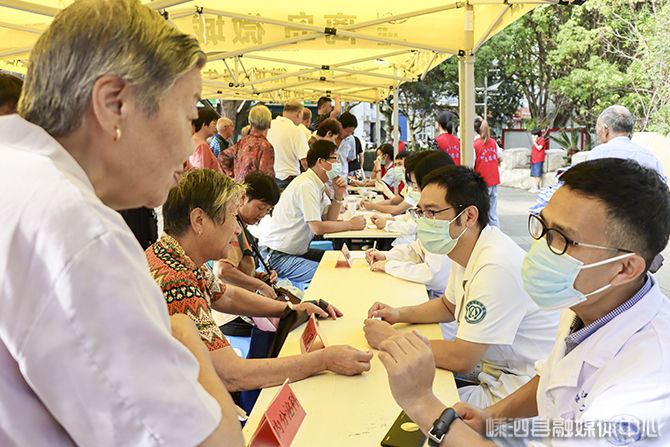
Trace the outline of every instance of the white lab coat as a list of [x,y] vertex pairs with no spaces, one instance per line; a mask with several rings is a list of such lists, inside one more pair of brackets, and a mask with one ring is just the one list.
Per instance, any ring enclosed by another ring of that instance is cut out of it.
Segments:
[[443,294],[448,282],[451,265],[451,260],[445,255],[434,254],[427,251],[423,246],[420,241],[417,240],[409,244],[404,244],[396,246],[386,253],[387,261],[385,265],[385,272],[393,276],[410,281],[424,284],[434,295],[439,296]]
[[609,322],[566,355],[564,339],[569,333],[569,327],[575,315],[570,309],[563,312],[555,346],[546,362],[536,362],[540,380],[537,394],[539,418],[584,421],[609,421],[624,415],[631,416],[643,421],[659,421],[659,425],[649,424],[646,429],[657,432],[657,437],[635,441],[634,428],[629,436],[620,436],[618,443],[605,439],[544,439],[544,443],[531,443],[530,446],[592,446],[631,445],[645,447],[670,445],[670,301],[660,290],[656,281],[650,275],[654,284],[650,291],[634,306]]

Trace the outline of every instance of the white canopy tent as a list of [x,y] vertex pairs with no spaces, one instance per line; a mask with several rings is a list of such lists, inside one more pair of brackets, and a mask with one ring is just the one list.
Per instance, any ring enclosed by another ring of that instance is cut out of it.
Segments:
[[[209,63],[203,72],[203,98],[244,99],[279,102],[291,99],[314,100],[321,96],[338,94],[345,100],[377,103],[393,92],[401,83],[419,80],[432,68],[447,58],[456,55],[459,59],[459,114],[463,124],[474,121],[474,54],[486,40],[539,4],[571,3],[557,0],[415,0],[411,2],[341,0],[337,2],[315,2],[311,0],[294,0],[290,2],[271,2],[260,0],[233,3],[220,0],[158,0],[146,3],[184,32],[195,35],[207,54]],[[32,3],[20,0],[0,0],[0,68],[23,73],[33,44],[54,15],[73,0],[48,0]],[[464,125],[460,127],[463,164],[473,165],[473,126]],[[397,151],[399,127],[395,125],[394,143]],[[397,123],[397,101],[394,117]]]

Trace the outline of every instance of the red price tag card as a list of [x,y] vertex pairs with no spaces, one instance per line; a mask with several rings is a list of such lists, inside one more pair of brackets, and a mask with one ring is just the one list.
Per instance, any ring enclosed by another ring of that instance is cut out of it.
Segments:
[[314,314],[312,314],[309,319],[301,336],[300,343],[301,351],[302,353],[309,352],[313,345],[318,335],[317,327],[316,318]]
[[351,268],[352,266],[352,260],[350,252],[346,244],[343,244],[341,251],[342,257],[341,255],[336,264],[336,268],[343,267]]
[[287,380],[273,400],[264,414],[260,424],[249,443],[249,447],[289,447],[296,435],[306,415],[305,411],[290,387]]

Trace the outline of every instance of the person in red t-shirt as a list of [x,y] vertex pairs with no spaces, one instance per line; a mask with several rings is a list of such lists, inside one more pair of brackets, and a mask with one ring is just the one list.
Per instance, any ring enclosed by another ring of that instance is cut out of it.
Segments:
[[531,150],[531,169],[530,174],[534,182],[533,187],[529,190],[532,192],[536,192],[540,189],[543,165],[545,158],[545,152],[547,147],[547,143],[545,139],[541,137],[541,133],[540,129],[536,128],[531,131],[533,142]]
[[219,117],[217,113],[210,109],[204,108],[198,111],[198,119],[193,120],[194,132],[192,138],[195,148],[188,160],[188,169],[206,168],[211,169],[223,174],[224,172],[222,168],[206,140],[208,138],[214,135],[216,131],[216,123]]
[[437,115],[436,122],[436,127],[439,135],[434,139],[438,147],[443,151],[447,152],[456,165],[460,165],[460,141],[458,137],[453,134],[453,116],[451,112],[447,111],[442,111]]
[[487,122],[483,121],[480,127],[480,138],[474,141],[475,157],[475,164],[474,169],[481,175],[488,185],[490,204],[489,215],[490,225],[499,227],[499,223],[497,213],[497,189],[500,182],[500,178],[498,166],[498,147],[495,141],[490,137],[489,126]]

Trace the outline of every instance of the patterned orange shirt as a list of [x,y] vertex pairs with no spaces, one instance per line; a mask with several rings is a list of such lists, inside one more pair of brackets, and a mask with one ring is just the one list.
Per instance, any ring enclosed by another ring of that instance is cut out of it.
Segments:
[[152,276],[161,288],[165,297],[170,315],[181,313],[190,317],[196,325],[203,341],[210,351],[229,346],[229,343],[216,324],[212,316],[211,303],[222,297],[226,289],[225,284],[218,280],[206,266],[197,267],[176,240],[167,234],[163,234],[160,239],[145,251]]

